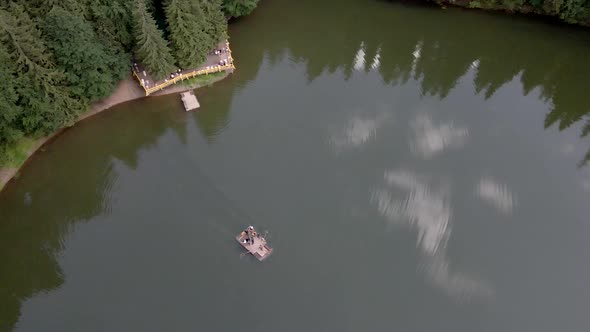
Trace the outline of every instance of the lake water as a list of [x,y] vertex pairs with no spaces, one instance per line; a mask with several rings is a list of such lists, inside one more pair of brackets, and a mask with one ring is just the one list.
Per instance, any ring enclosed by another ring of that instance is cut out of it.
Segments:
[[[230,24],[230,37],[238,71],[228,79],[197,91],[201,110],[186,114],[177,95],[132,101],[74,126],[45,147],[0,195],[0,331],[462,331],[590,331],[590,166],[583,166],[590,146],[589,123],[590,31],[532,20],[463,10],[416,7],[376,0],[276,1],[263,1],[253,15]],[[243,252],[233,237],[250,224],[267,233],[274,254],[262,264]]]

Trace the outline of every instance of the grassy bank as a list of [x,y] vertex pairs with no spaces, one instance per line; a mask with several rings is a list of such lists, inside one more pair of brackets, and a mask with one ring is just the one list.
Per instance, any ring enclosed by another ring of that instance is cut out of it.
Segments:
[[225,72],[219,72],[217,73],[213,73],[205,75],[197,76],[180,82],[180,85],[190,88],[196,88],[209,85],[213,83],[226,76],[228,74]]
[[2,152],[1,160],[0,165],[1,168],[17,168],[25,162],[29,155],[27,154],[33,145],[35,139],[27,137],[23,137],[14,144],[6,147]]

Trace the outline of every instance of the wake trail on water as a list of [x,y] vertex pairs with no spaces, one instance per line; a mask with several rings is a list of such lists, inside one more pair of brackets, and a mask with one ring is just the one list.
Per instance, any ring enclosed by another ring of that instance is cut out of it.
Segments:
[[197,162],[186,156],[180,163],[187,166],[190,170],[191,177],[185,181],[185,186],[200,188],[200,190],[205,191],[207,196],[207,202],[216,202],[215,207],[211,207],[216,218],[206,218],[207,225],[224,236],[220,238],[233,238],[242,230],[251,225],[259,224],[252,216],[238,206],[238,204],[232,199],[221,189],[213,181],[202,169]]

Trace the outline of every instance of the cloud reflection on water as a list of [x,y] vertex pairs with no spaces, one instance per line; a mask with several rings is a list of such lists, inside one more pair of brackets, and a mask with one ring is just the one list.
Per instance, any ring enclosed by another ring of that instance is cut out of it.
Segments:
[[375,138],[377,133],[377,129],[383,125],[384,121],[391,117],[386,113],[384,113],[371,118],[355,116],[350,119],[344,128],[334,133],[330,140],[331,143],[337,151],[348,148],[352,148],[360,146]]
[[478,280],[460,272],[451,272],[450,263],[445,253],[440,253],[432,257],[428,257],[425,264],[425,268],[427,280],[440,289],[447,295],[460,302],[465,302],[470,301],[476,298],[489,298],[494,296],[494,291],[490,284],[482,280]]
[[433,190],[418,175],[406,170],[395,170],[384,173],[385,182],[389,185],[408,192],[404,199],[397,199],[389,190],[383,189],[375,191],[373,197],[380,213],[391,221],[397,223],[408,224],[417,229],[418,233],[417,245],[425,254],[434,255],[444,245],[450,234],[449,222],[451,215],[451,210],[448,193],[443,190]]
[[364,42],[361,42],[361,43],[357,52],[355,56],[354,65],[354,69],[358,71],[362,71],[364,69],[365,63],[365,47]]
[[482,200],[496,208],[499,211],[506,214],[511,214],[516,204],[516,200],[513,194],[505,184],[501,184],[490,178],[485,177],[482,178],[477,186],[476,191],[478,195]]
[[467,128],[457,127],[452,123],[435,124],[429,115],[425,114],[418,114],[414,120],[410,124],[414,135],[412,140],[410,140],[410,147],[414,153],[426,159],[436,156],[448,148],[457,148],[463,146],[467,139],[469,132]]
[[378,70],[380,65],[381,52],[381,48],[379,48],[376,52],[376,53],[372,61],[371,65],[371,69],[374,70]]
[[[451,235],[450,221],[452,216],[452,209],[450,201],[450,191],[447,186],[440,184],[432,185],[430,180],[426,177],[407,170],[400,169],[384,172],[384,184],[381,188],[374,191],[372,199],[378,210],[388,221],[401,225],[408,225],[417,230],[417,247],[425,257],[424,270],[428,281],[456,300],[463,301],[479,298],[486,298],[493,295],[493,288],[487,283],[458,272],[451,271],[450,262],[446,254],[446,245]],[[402,199],[399,192],[405,193]]]

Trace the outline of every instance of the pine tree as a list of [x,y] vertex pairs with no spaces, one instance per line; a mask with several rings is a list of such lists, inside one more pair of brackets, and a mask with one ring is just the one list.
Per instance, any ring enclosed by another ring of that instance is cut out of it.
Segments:
[[132,8],[133,3],[126,0],[95,0],[89,5],[90,21],[102,42],[109,48],[114,49],[121,54],[131,51],[134,43],[133,32],[133,21]]
[[207,47],[211,44],[210,38],[204,28],[206,21],[204,14],[198,3],[190,0],[169,0],[164,8],[173,49],[179,65],[184,68],[194,68],[199,66],[206,60],[207,54],[212,48]]
[[7,10],[0,10],[0,40],[5,46],[10,58],[16,67],[18,76],[16,80],[19,97],[18,102],[23,111],[17,120],[25,134],[40,133],[48,133],[64,125],[72,122],[84,107],[81,103],[71,98],[66,90],[61,84],[64,76],[55,66],[45,45],[42,40],[40,32],[35,24],[21,6],[13,3]]
[[223,9],[225,13],[229,16],[234,17],[238,17],[250,14],[257,6],[259,0],[223,0]]
[[153,78],[158,79],[165,77],[174,70],[174,59],[166,41],[163,37],[162,31],[158,29],[155,21],[146,8],[144,0],[135,0],[133,11],[134,19],[134,32],[136,41],[135,54],[137,61],[141,63],[149,72]]
[[79,15],[67,11],[59,7],[54,7],[47,15],[43,23],[43,30],[47,38],[47,43],[55,56],[57,65],[64,72],[72,97],[81,98],[90,102],[98,100],[107,96],[112,92],[123,73],[127,73],[130,63],[123,62],[121,58],[110,52],[102,45],[89,22]]
[[22,111],[17,104],[18,97],[17,90],[17,86],[15,81],[17,69],[3,44],[0,44],[0,63],[3,63],[0,67],[0,82],[2,82],[2,89],[0,89],[0,164],[3,164],[2,156],[4,156],[2,149],[6,145],[14,143],[22,136],[22,132],[16,123],[17,117]]
[[21,5],[12,4],[8,11],[0,10],[0,17],[1,41],[5,44],[11,58],[16,59],[16,63],[18,70],[24,72],[33,71],[38,75],[43,75],[46,81],[52,82],[57,73],[52,70],[54,66],[50,58],[50,54],[43,43],[39,32],[36,26],[29,16]]
[[70,12],[75,13],[81,15],[87,15],[89,6],[84,2],[88,0],[28,0],[22,4],[24,4],[26,9],[31,16],[32,20],[43,20],[45,16],[53,7],[58,6]]
[[222,11],[222,0],[200,0],[201,6],[203,9],[206,19],[207,26],[206,30],[211,40],[211,44],[209,45],[209,49],[213,49],[220,42],[228,38],[227,33],[227,21]]

